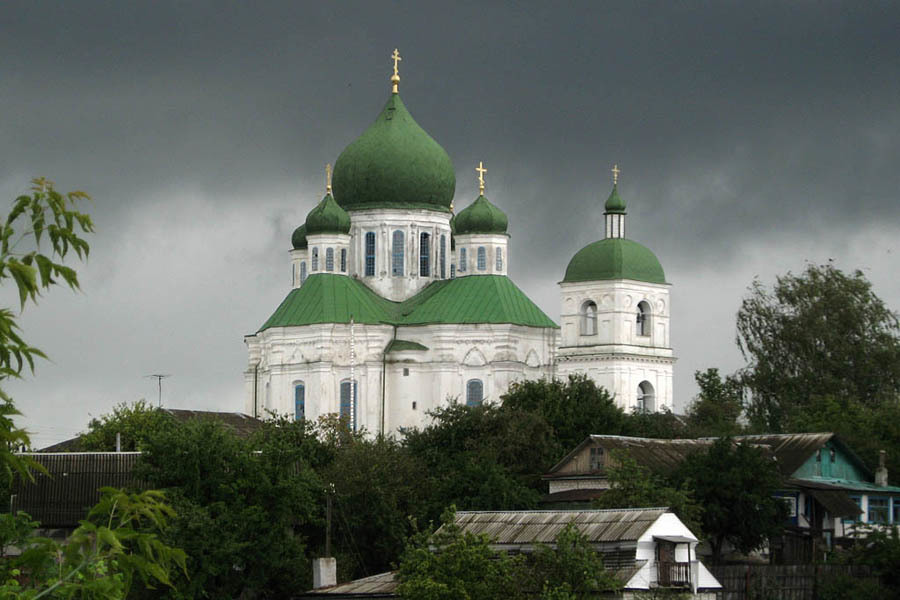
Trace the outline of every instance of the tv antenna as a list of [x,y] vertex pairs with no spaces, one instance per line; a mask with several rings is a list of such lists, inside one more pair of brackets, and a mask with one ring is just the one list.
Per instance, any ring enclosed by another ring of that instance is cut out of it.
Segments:
[[169,374],[151,374],[144,377],[151,378],[156,378],[158,383],[158,407],[161,408],[161,384],[163,379],[172,376]]

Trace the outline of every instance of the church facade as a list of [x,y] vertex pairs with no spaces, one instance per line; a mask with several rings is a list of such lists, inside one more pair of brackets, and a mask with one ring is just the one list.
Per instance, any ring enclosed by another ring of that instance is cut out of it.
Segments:
[[480,197],[454,215],[455,172],[447,152],[414,121],[400,98],[396,51],[391,96],[373,125],[339,155],[324,197],[291,236],[291,288],[284,300],[257,332],[245,337],[249,359],[246,372],[246,412],[255,416],[270,412],[311,419],[335,412],[348,420],[351,427],[376,433],[426,425],[429,411],[452,402],[474,405],[499,398],[514,381],[585,374],[610,391],[621,408],[653,411],[672,407],[672,368],[675,361],[669,340],[669,286],[660,263],[649,249],[625,237],[625,205],[618,194],[615,168],[613,189],[605,206],[605,236],[574,254],[560,283],[561,322],[558,326],[508,278],[510,253],[507,215],[484,196],[484,168],[479,164]]

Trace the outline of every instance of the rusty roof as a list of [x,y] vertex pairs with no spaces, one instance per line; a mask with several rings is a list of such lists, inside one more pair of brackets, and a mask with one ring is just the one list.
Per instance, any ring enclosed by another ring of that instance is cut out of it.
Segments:
[[708,447],[713,442],[709,439],[661,439],[611,435],[590,435],[580,444],[553,467],[546,476],[552,478],[557,471],[586,446],[591,445],[601,446],[606,450],[614,450],[625,451],[640,464],[652,469],[662,471],[670,470],[678,466],[688,454],[697,450]]
[[399,584],[395,571],[391,571],[324,588],[314,589],[304,593],[299,597],[309,597],[324,596],[332,599],[343,596],[364,597],[392,597],[396,595],[396,590]]
[[547,511],[464,511],[456,513],[455,524],[464,531],[476,534],[485,534],[497,545],[513,545],[524,546],[536,544],[554,544],[557,535],[572,522],[591,544],[615,542],[635,542],[662,514],[669,512],[667,508],[638,509]]

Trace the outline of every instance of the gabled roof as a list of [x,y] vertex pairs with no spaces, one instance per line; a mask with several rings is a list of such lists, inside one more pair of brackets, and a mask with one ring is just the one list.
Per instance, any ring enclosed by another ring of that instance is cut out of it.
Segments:
[[214,420],[219,421],[226,427],[241,437],[247,437],[258,430],[263,426],[263,421],[243,413],[233,412],[209,411],[167,408],[163,408],[164,411],[170,414],[178,420],[183,422],[194,419]]
[[589,543],[636,542],[660,516],[668,512],[667,508],[648,508],[642,509],[587,510],[577,511],[505,511],[501,512],[477,511],[456,513],[455,524],[464,531],[476,534],[486,534],[496,545],[515,545],[554,544],[556,537],[569,523],[573,523],[586,538]]
[[768,446],[776,457],[782,476],[789,477],[796,471],[819,449],[823,447],[826,443],[831,442],[840,448],[870,479],[875,477],[858,456],[833,433],[772,434],[750,435],[735,436],[735,440]]
[[678,466],[688,454],[711,445],[711,439],[660,439],[611,435],[590,435],[555,465],[551,468],[546,477],[552,478],[555,473],[585,447],[592,444],[601,445],[604,449],[625,451],[640,464],[654,470],[663,470],[672,469]]

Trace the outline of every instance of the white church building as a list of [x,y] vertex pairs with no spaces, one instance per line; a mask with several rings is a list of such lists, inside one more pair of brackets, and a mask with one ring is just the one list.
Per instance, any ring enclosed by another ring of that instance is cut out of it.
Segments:
[[478,166],[480,196],[454,215],[455,171],[447,152],[413,120],[400,97],[396,51],[391,95],[375,122],[338,156],[323,199],[292,234],[290,292],[257,332],[245,337],[249,358],[246,374],[246,413],[261,417],[268,411],[311,420],[332,412],[346,417],[353,428],[376,433],[426,425],[429,411],[452,402],[475,404],[498,399],[514,381],[584,374],[610,391],[621,408],[653,411],[673,407],[672,377],[674,358],[669,336],[669,286],[657,257],[643,245],[626,238],[626,207],[617,188],[618,168],[614,168],[613,188],[604,208],[604,237],[573,254],[560,284],[561,322],[558,326],[507,277],[511,255],[507,216],[484,196],[484,167]]

